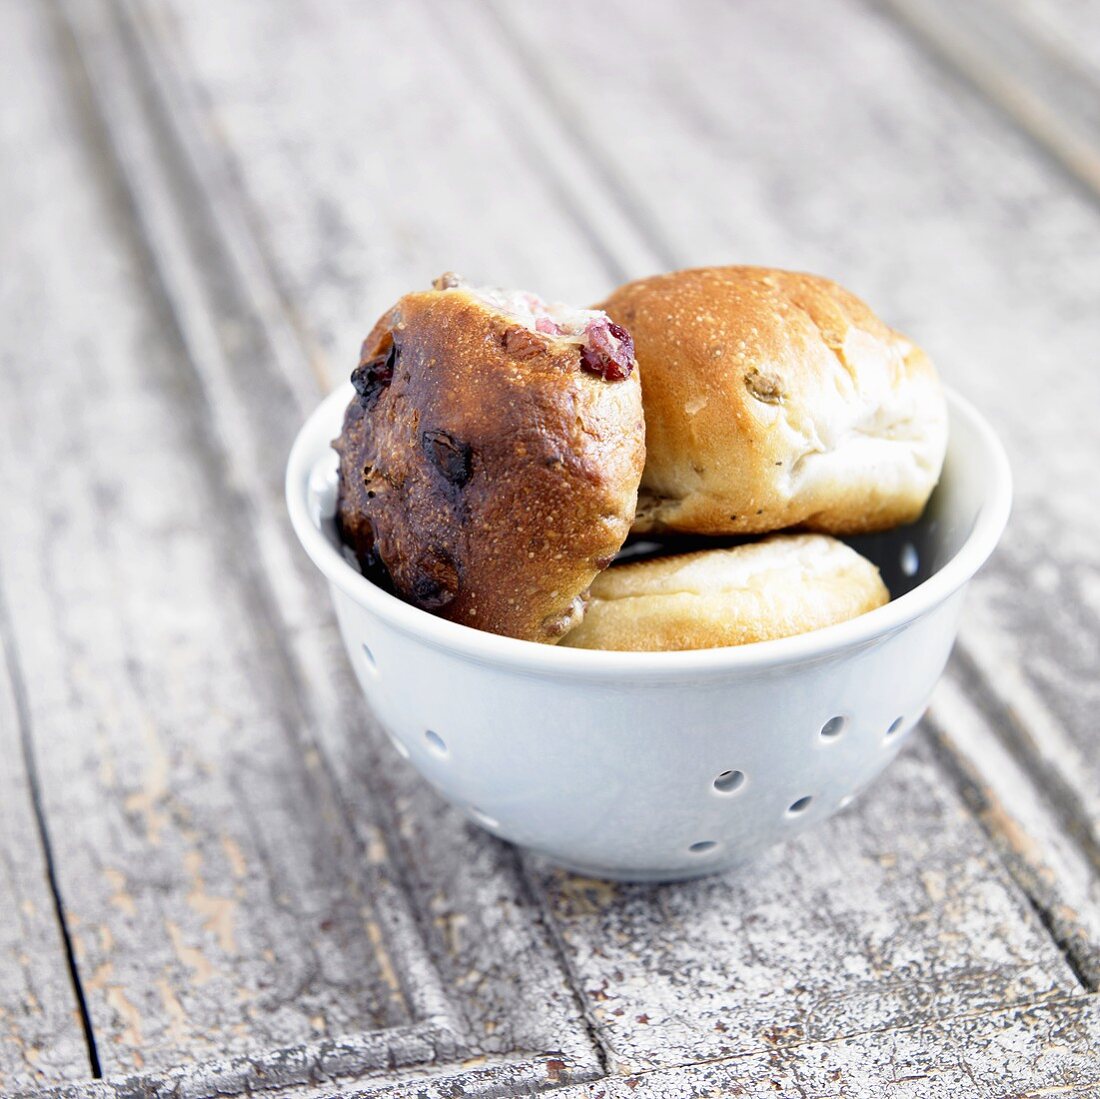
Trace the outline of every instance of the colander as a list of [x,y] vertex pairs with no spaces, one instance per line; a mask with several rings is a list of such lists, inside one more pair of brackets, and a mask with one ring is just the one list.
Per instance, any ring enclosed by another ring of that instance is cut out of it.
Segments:
[[950,437],[943,477],[919,523],[886,534],[850,541],[878,565],[895,598],[887,605],[847,622],[798,636],[731,648],[661,653],[598,652],[509,639],[440,619],[401,601],[366,580],[344,554],[333,524],[337,461],[330,447],[353,391],[347,385],[326,398],[303,427],[290,454],[286,490],[292,523],[307,553],[327,579],[347,654],[371,707],[398,751],[442,794],[482,828],[585,875],[620,880],[676,880],[721,871],[822,821],[851,802],[888,764],[922,714],[953,645],[966,585],[994,548],[1007,521],[1012,487],[1007,459],[991,428],[967,401],[949,392]]

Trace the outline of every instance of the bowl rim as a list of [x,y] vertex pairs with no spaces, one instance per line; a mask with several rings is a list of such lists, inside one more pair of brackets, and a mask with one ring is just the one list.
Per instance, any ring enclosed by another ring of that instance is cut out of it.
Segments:
[[[292,446],[286,469],[286,499],[292,525],[308,556],[332,585],[392,627],[434,648],[481,663],[538,673],[587,679],[626,675],[661,679],[701,673],[738,673],[815,660],[879,640],[927,614],[964,586],[992,553],[1008,521],[1013,482],[1006,452],[991,426],[968,400],[944,386],[951,421],[963,421],[979,445],[979,458],[987,492],[968,538],[948,562],[916,587],[884,605],[849,620],[799,635],[738,646],[667,652],[610,651],[574,648],[506,637],[437,617],[379,588],[356,570],[313,520],[310,507],[311,477],[324,454],[332,454],[331,440],[339,433],[343,412],[355,391],[346,383],[327,396],[306,420]],[[955,433],[949,432],[948,450]]]

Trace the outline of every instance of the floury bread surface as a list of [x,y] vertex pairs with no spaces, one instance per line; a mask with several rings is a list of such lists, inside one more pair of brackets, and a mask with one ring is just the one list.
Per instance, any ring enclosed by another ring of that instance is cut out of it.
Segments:
[[634,336],[641,378],[647,431],[647,455],[635,527],[637,532],[762,533],[793,527],[843,534],[884,530],[917,519],[940,475],[946,446],[946,406],[936,372],[921,349],[878,319],[865,303],[835,283],[815,276],[757,267],[717,267],[681,271],[633,282],[614,292],[601,307]]
[[781,535],[727,549],[714,549],[614,566],[601,574],[593,583],[584,620],[566,636],[562,644],[591,649],[648,651],[685,650],[738,645],[796,635],[850,619],[886,603],[890,596],[875,566],[842,542],[821,534]]

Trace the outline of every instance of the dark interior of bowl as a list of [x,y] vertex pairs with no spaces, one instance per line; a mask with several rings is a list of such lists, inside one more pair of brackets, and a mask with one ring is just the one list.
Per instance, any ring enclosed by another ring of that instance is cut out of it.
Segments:
[[[877,534],[842,538],[844,542],[876,564],[893,599],[909,591],[924,581],[951,556],[939,536],[941,523],[937,516],[939,509],[935,493],[922,518],[914,524]],[[753,541],[753,538],[676,536],[659,538],[648,535],[630,539],[616,558],[616,562],[636,561],[715,548],[727,548]]]
[[[922,515],[916,523],[878,534],[846,538],[847,543],[876,564],[892,597],[897,598],[916,587],[945,566],[959,551],[970,536],[983,506],[985,472],[960,456],[973,452],[961,437],[950,447],[940,481]],[[954,416],[951,429],[963,435],[963,427]]]

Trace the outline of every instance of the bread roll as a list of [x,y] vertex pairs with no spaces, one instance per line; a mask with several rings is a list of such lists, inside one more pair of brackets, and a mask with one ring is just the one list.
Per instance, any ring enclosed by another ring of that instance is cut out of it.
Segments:
[[821,534],[785,534],[727,549],[715,549],[615,566],[595,578],[583,621],[564,638],[563,644],[590,649],[650,651],[683,650],[739,645],[803,633],[852,618],[886,603],[890,596],[875,566],[842,542]]
[[641,376],[647,431],[647,455],[635,527],[637,532],[762,533],[795,526],[832,533],[876,532],[917,519],[939,477],[946,445],[946,409],[937,374],[920,348],[881,322],[862,301],[833,282],[815,276],[754,267],[723,267],[681,271],[628,284],[613,293],[601,308],[633,334]]
[[368,575],[382,578],[403,599],[446,618],[491,632],[538,641],[556,641],[583,611],[583,592],[619,549],[631,526],[644,456],[644,425],[630,336],[601,313],[547,305],[533,295],[470,287],[447,275],[431,291],[408,294],[379,320],[363,345],[361,361],[352,378],[358,392],[347,409],[342,435],[334,444],[341,457],[337,520],[342,537]]

